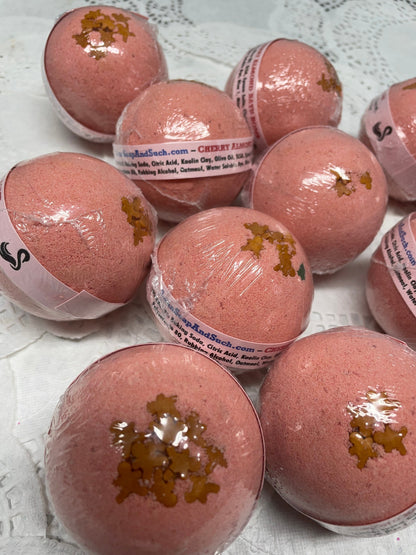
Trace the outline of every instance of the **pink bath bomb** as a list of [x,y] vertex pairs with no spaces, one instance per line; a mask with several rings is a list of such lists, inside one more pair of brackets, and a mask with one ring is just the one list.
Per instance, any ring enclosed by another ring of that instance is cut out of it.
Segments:
[[349,535],[366,536],[390,533],[414,521],[416,497],[416,475],[415,468],[416,446],[416,415],[414,410],[416,394],[416,353],[404,344],[384,334],[353,327],[341,327],[305,337],[295,342],[275,361],[261,388],[261,421],[265,437],[268,477],[279,494],[297,510],[335,532]]
[[268,150],[259,162],[251,183],[248,201],[249,206],[271,215],[292,230],[304,248],[314,273],[319,274],[334,272],[359,255],[371,242],[382,225],[388,201],[387,185],[383,170],[373,153],[357,139],[335,128],[316,126],[295,131],[280,140]]
[[121,554],[186,555],[219,553],[238,535],[249,519],[262,486],[264,469],[264,447],[258,417],[246,393],[231,374],[216,363],[188,348],[170,344],[143,344],[112,353],[87,368],[67,389],[56,409],[46,441],[45,467],[48,492],[58,518],[80,545],[102,555]]
[[408,343],[412,348],[416,348],[416,218],[416,213],[412,213],[401,220],[396,224],[385,234],[371,259],[366,280],[366,297],[371,313],[377,322],[385,332]]
[[340,122],[342,110],[342,87],[335,69],[328,59],[313,47],[299,41],[282,38],[256,47],[247,53],[233,71],[226,84],[226,91],[237,102],[250,124],[259,150],[271,144],[293,130],[310,125],[324,125],[337,126]]
[[[205,145],[207,142],[229,140],[233,143],[248,139],[252,142],[251,133],[243,117],[235,105],[225,93],[215,88],[199,82],[180,80],[173,80],[168,82],[158,83],[148,88],[126,107],[117,125],[116,143],[120,145],[148,146],[156,152],[178,149],[192,150],[198,155],[198,142]],[[168,179],[155,179],[159,167],[165,156],[152,156],[148,158],[148,170],[136,181],[147,198],[157,210],[160,218],[172,222],[177,222],[197,212],[214,207],[231,204],[242,188],[249,174],[247,170],[234,173],[215,174],[208,170],[202,174],[189,171],[189,164],[183,161],[184,156],[178,155],[168,170],[175,172],[179,177]],[[209,166],[222,166],[227,157],[223,151],[213,151],[202,156],[203,161],[210,160]]]
[[[4,188],[5,209],[1,216],[2,242],[0,246],[0,290],[14,303],[34,315],[56,320],[67,320],[100,316],[131,300],[147,273],[155,240],[157,220],[153,209],[134,184],[110,164],[87,155],[72,153],[51,153],[16,165],[5,177]],[[79,292],[81,302],[74,312],[68,305],[60,306],[65,300],[55,291],[54,280],[71,289],[75,298]],[[90,295],[98,299],[98,310],[87,307]],[[22,283],[15,280],[22,274]],[[18,242],[23,241],[21,253]]]
[[396,83],[373,100],[362,117],[360,131],[360,139],[374,151],[387,176],[390,196],[400,201],[416,201],[416,77],[408,80]]
[[111,6],[81,7],[65,13],[56,23],[50,33],[46,43],[44,54],[44,70],[47,89],[51,89],[53,104],[57,109],[58,113],[71,130],[91,140],[111,142],[115,133],[116,122],[126,104],[149,85],[167,78],[167,68],[165,58],[157,39],[154,29],[145,18],[136,13]]
[[154,257],[153,270],[148,279],[148,297],[155,316],[170,337],[200,350],[227,366],[246,369],[269,362],[267,354],[275,356],[279,351],[278,344],[285,346],[299,335],[307,326],[313,295],[313,283],[309,264],[301,245],[288,229],[270,216],[249,208],[237,207],[220,207],[201,212],[188,218],[170,230],[159,244]]

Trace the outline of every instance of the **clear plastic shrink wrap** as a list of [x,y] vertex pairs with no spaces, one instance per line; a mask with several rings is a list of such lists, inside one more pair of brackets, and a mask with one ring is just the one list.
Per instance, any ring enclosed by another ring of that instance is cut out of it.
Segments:
[[361,118],[360,139],[373,150],[384,170],[388,181],[390,197],[400,201],[416,201],[416,77],[392,85],[377,97],[373,99],[366,111]]
[[341,120],[342,108],[342,86],[335,69],[328,59],[313,47],[300,41],[282,38],[256,46],[248,51],[230,75],[225,88],[226,92],[232,97],[244,115],[252,131],[258,152],[293,130],[310,125],[324,125],[337,126]]
[[314,126],[295,131],[285,136],[268,149],[258,162],[247,191],[244,196],[248,206],[271,215],[291,230],[303,246],[314,274],[332,273],[354,259],[371,243],[382,224],[386,212],[388,198],[387,185],[383,170],[372,152],[357,139],[333,127]]
[[91,365],[67,389],[55,411],[46,441],[45,463],[47,490],[58,517],[79,545],[101,555],[128,554],[179,555],[210,554],[222,552],[239,534],[251,515],[262,487],[264,474],[264,443],[257,413],[247,395],[234,377],[221,366],[203,355],[183,346],[164,343],[134,346],[114,352]]
[[414,409],[416,393],[416,353],[405,344],[385,334],[354,327],[340,327],[304,337],[295,342],[275,361],[261,388],[261,421],[266,443],[267,475],[277,492],[297,510],[335,532],[355,536],[378,536],[392,533],[415,522],[416,514],[416,476],[415,467],[416,445],[416,414]]
[[257,211],[241,207],[221,207],[204,211],[188,218],[170,230],[159,243],[154,253],[152,269],[147,282],[147,298],[153,314],[164,336],[203,352],[232,370],[239,371],[266,366],[307,327],[313,295],[313,281],[308,261],[301,245],[290,231],[272,217]]
[[52,153],[19,163],[2,180],[0,216],[0,291],[18,306],[34,315],[54,320],[90,319],[101,316],[130,301],[148,272],[156,236],[157,217],[155,211],[132,182],[111,165],[88,155],[72,153]]
[[386,232],[371,259],[366,281],[366,297],[371,313],[377,322],[385,332],[408,343],[412,348],[416,349],[416,243],[415,239],[416,229],[416,213],[414,212],[402,219]]
[[126,107],[117,125],[116,141],[114,145],[115,160],[117,167],[138,184],[147,198],[157,210],[160,218],[172,222],[177,222],[199,211],[232,203],[239,193],[248,177],[252,161],[253,138],[243,117],[233,102],[224,92],[202,83],[183,80],[174,80],[168,82],[155,84],[142,93]]
[[147,22],[146,18],[136,13],[113,6],[98,5],[77,8],[67,12],[60,17],[50,32],[45,47],[42,67],[45,86],[53,106],[62,121],[71,131],[84,138],[96,142],[112,142],[115,134],[116,123],[125,105],[152,83],[167,79],[168,73],[165,57],[158,42],[155,27]]

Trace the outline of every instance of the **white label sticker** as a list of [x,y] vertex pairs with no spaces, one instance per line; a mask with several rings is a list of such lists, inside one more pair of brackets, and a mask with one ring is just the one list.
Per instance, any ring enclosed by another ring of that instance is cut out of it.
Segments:
[[253,137],[231,139],[191,141],[136,145],[129,145],[113,144],[113,149],[116,167],[124,174],[132,179],[162,180],[171,179],[180,179],[217,176],[238,173],[249,170],[252,165]]
[[201,352],[228,368],[236,370],[248,370],[268,366],[282,350],[286,348],[293,340],[281,343],[263,344],[241,340],[218,331],[195,317],[177,302],[164,284],[155,260],[147,282],[147,300],[157,321],[172,339]]
[[414,316],[416,316],[416,243],[410,223],[413,218],[416,217],[416,213],[413,213],[403,219],[384,235],[381,244],[382,253],[386,264],[396,288],[411,311]]
[[253,48],[248,51],[236,68],[233,83],[232,97],[242,113],[253,134],[256,146],[262,151],[267,145],[263,132],[258,112],[257,103],[257,87],[259,76],[259,71],[263,55],[272,41]]

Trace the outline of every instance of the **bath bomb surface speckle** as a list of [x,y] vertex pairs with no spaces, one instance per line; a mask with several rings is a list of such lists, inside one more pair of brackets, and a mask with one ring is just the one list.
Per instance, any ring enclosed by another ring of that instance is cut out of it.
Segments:
[[388,202],[387,185],[383,170],[372,152],[357,139],[340,130],[329,127],[317,126],[298,130],[284,137],[269,149],[259,162],[250,185],[249,205],[274,217],[292,230],[304,248],[313,272],[319,274],[334,272],[359,255],[371,242],[382,225]]
[[[189,320],[191,316],[209,327],[230,337],[221,344],[226,347],[215,352],[224,355],[224,351],[239,340],[267,345],[293,341],[305,328],[308,322],[313,294],[313,284],[309,263],[299,242],[285,227],[273,218],[258,211],[240,207],[222,207],[204,211],[188,218],[170,230],[159,244],[154,259],[153,271],[149,278],[148,287],[154,279],[158,292],[155,296],[161,298],[161,290],[167,291],[182,313],[182,322]],[[204,341],[208,351],[212,350],[213,334],[202,335],[195,332],[198,327],[190,329],[195,337],[200,335],[197,347],[202,347],[200,341]],[[186,343],[191,336],[183,332],[180,340]],[[166,329],[170,331],[169,322],[165,322]],[[226,359],[216,359],[226,363]]]
[[71,118],[83,126],[100,134],[108,135],[108,141],[112,142],[117,121],[126,104],[151,84],[167,78],[167,68],[165,58],[157,39],[154,29],[145,18],[135,13],[112,6],[94,6],[77,8],[64,14],[57,22],[51,31],[46,43],[44,55],[44,69],[46,79],[57,101]]
[[138,553],[160,555],[179,555],[210,554],[221,552],[239,533],[248,521],[262,487],[264,468],[264,446],[258,417],[246,393],[231,374],[203,355],[185,347],[169,344],[144,344],[112,353],[90,366],[69,386],[56,409],[46,441],[45,462],[47,488],[58,518],[80,545],[103,555]]
[[[313,125],[326,125],[337,126],[340,122],[342,110],[342,87],[335,69],[328,59],[313,47],[300,41],[282,38],[259,46],[257,50],[262,49],[261,56],[256,66],[257,55],[253,56],[254,64],[247,64],[250,69],[247,74],[239,70],[246,69],[245,57],[231,74],[226,85],[226,92],[236,100],[240,94],[244,96],[240,103],[246,114],[251,113],[249,96],[250,80],[254,79],[252,86],[255,100],[253,106],[254,116],[249,120],[258,119],[257,127],[261,129],[261,141],[255,132],[257,146],[261,149],[272,144],[286,134],[298,128]],[[238,93],[236,88],[245,81],[244,93]]]
[[366,297],[371,313],[377,322],[385,332],[408,343],[412,348],[416,349],[416,244],[415,240],[416,232],[416,213],[412,213],[401,220],[386,233],[372,256],[366,279]]
[[[8,263],[7,252],[14,256],[10,245],[2,243],[0,250],[1,257],[0,287],[2,292],[23,309],[38,316],[58,320],[75,319],[76,315],[63,311],[57,307],[60,303],[49,289],[49,281],[44,281],[48,273],[76,293],[84,292],[108,303],[126,303],[133,297],[150,267],[150,258],[155,242],[157,219],[154,211],[135,184],[108,163],[87,155],[74,153],[52,153],[20,163],[6,175],[4,187],[5,213],[2,218],[2,226],[8,215],[7,233],[2,233],[3,241],[8,243],[7,237],[17,233],[18,238],[22,241],[30,259],[22,264],[20,270],[12,275],[3,270]],[[22,272],[29,272],[30,290],[21,289],[15,283],[15,277]],[[35,275],[30,265],[34,257],[44,268],[40,275]],[[51,296],[51,304],[38,302],[40,293]],[[86,311],[84,318],[96,317]]]
[[388,181],[390,196],[400,201],[416,201],[416,77],[408,80],[394,84],[371,102],[361,120],[360,139],[373,150],[384,170]]
[[[383,334],[359,328],[341,327],[302,338],[295,342],[274,362],[261,388],[261,421],[265,437],[267,469],[268,477],[278,493],[294,508],[334,531],[349,535],[368,535],[389,533],[410,523],[409,514],[414,516],[416,499],[416,476],[415,467],[416,445],[416,417],[414,409],[416,398],[416,353],[403,343]],[[398,515],[395,521],[385,521]],[[408,515],[400,515],[410,508]]]
[[[251,133],[243,117],[235,105],[225,93],[215,88],[202,83],[184,80],[173,80],[168,82],[158,83],[148,88],[126,107],[117,125],[116,143],[122,145],[148,145],[156,151],[162,146],[169,142],[174,150],[176,143],[189,143],[191,148],[198,149],[193,142],[251,138]],[[152,179],[152,172],[157,173],[157,158],[153,157],[149,162],[149,174],[136,181],[145,195],[158,212],[160,218],[172,222],[178,222],[187,217],[202,210],[231,204],[237,196],[249,175],[249,171],[220,175],[214,175],[208,172],[204,175],[198,174],[198,177],[187,171],[189,165],[181,163],[182,157],[179,153],[174,167],[186,178],[166,179]],[[213,166],[223,164],[216,159],[216,155],[224,153],[207,153],[206,158],[210,158]]]

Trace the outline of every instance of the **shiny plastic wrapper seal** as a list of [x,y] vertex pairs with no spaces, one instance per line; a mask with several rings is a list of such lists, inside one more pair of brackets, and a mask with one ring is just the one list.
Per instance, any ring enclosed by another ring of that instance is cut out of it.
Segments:
[[415,238],[416,230],[416,211],[402,219],[386,232],[371,259],[366,281],[366,297],[371,313],[377,322],[385,332],[401,339],[415,349],[416,345],[416,242]]
[[281,38],[251,48],[244,56],[229,76],[225,89],[242,112],[252,132],[258,153],[288,133],[299,128],[312,125],[325,125],[338,126],[342,112],[342,86],[335,69],[328,59],[313,47],[300,41]]
[[275,361],[262,385],[260,393],[260,417],[265,437],[268,479],[280,495],[297,510],[334,532],[357,537],[373,537],[394,533],[416,521],[416,481],[415,464],[416,448],[414,399],[416,394],[416,353],[404,343],[388,335],[358,327],[346,326],[313,334],[296,341]]
[[272,216],[290,229],[301,243],[309,260],[313,273],[318,274],[333,273],[354,259],[368,247],[381,227],[386,212],[388,199],[387,184],[383,169],[372,152],[356,138],[330,126],[315,126],[297,130],[285,136],[270,147],[258,161],[251,179],[243,196],[244,204]]
[[116,167],[139,185],[144,194],[156,209],[161,219],[176,223],[193,214],[213,207],[230,205],[238,195],[250,174],[252,162],[253,138],[246,122],[238,109],[228,95],[218,89],[199,82],[183,80],[173,80],[153,85],[137,96],[124,110],[117,125],[116,141],[113,146]]
[[3,179],[0,204],[0,290],[12,302],[31,314],[53,320],[94,319],[116,309],[132,299],[148,272],[157,229],[157,214],[134,184],[110,164],[88,155],[72,153],[52,153],[17,164]]
[[230,373],[217,363],[191,349],[179,345],[161,343],[138,345],[113,352],[90,366],[69,386],[56,408],[46,441],[45,464],[47,489],[58,518],[78,544],[101,555],[119,553],[147,553],[188,555],[222,552],[242,530],[252,513],[263,485],[265,458],[263,438],[258,416],[244,389]]
[[384,170],[388,180],[390,196],[395,199],[407,202],[416,200],[416,77],[408,80],[394,84],[377,97],[373,99],[361,119],[360,139],[373,150]]
[[222,207],[204,211],[188,218],[170,230],[159,243],[153,256],[153,266],[147,282],[147,299],[156,322],[165,337],[202,352],[233,371],[239,372],[267,366],[307,327],[313,295],[313,282],[308,260],[299,242],[284,226],[271,217],[257,211],[241,207]]
[[53,108],[60,119],[71,131],[83,138],[95,142],[113,142],[117,121],[125,106],[143,90],[152,84],[168,78],[168,72],[165,57],[157,38],[157,30],[146,18],[134,12],[112,6],[99,5],[76,8],[65,13],[57,20],[46,41],[42,62],[44,84]]

